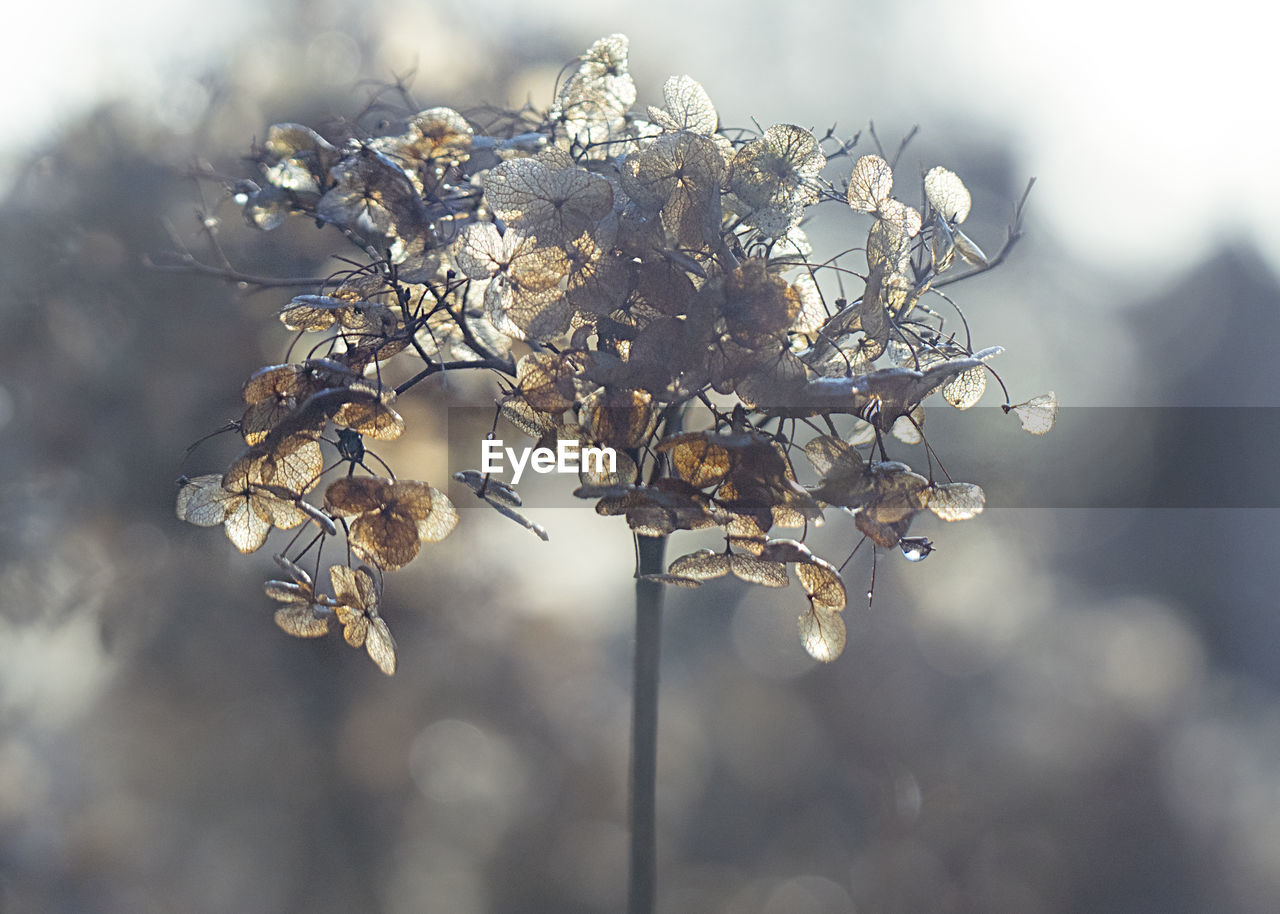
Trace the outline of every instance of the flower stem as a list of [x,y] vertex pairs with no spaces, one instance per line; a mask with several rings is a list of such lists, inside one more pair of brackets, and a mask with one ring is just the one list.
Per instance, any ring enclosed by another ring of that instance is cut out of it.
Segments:
[[634,660],[630,811],[630,870],[628,900],[628,914],[650,914],[654,909],[656,878],[656,766],[659,666],[663,585],[643,580],[642,575],[663,573],[666,537],[637,536],[638,566],[636,588],[636,635]]

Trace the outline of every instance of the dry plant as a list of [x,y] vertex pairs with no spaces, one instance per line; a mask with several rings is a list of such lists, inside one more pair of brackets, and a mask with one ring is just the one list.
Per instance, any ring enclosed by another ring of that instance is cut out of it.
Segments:
[[[360,256],[322,281],[252,277],[233,269],[209,229],[210,259],[180,249],[155,265],[264,286],[308,285],[278,312],[304,357],[257,371],[244,385],[243,450],[224,471],[180,479],[176,514],[197,526],[219,526],[243,553],[263,547],[273,528],[296,531],[275,557],[284,577],[265,584],[280,629],[301,638],[338,631],[389,675],[397,668],[396,643],[379,607],[384,577],[451,533],[459,514],[440,488],[396,475],[371,448],[406,431],[396,401],[444,372],[477,369],[495,376],[495,410],[542,445],[568,441],[617,455],[613,466],[583,467],[574,493],[602,515],[623,517],[637,538],[637,628],[633,745],[631,911],[650,912],[654,895],[654,770],[659,626],[664,586],[695,587],[725,575],[768,587],[787,587],[793,571],[805,595],[797,625],[803,649],[819,661],[834,661],[845,647],[848,586],[839,566],[808,548],[805,536],[830,516],[851,517],[857,543],[923,560],[934,545],[908,531],[919,513],[959,522],[981,514],[986,497],[978,484],[951,480],[925,440],[923,473],[889,451],[923,441],[924,401],[935,393],[958,411],[977,404],[991,374],[1025,430],[1038,435],[1051,428],[1058,404],[1051,393],[1015,405],[989,364],[1001,347],[975,348],[964,315],[943,287],[1000,265],[1019,236],[1024,193],[999,250],[989,256],[963,229],[972,201],[960,177],[940,166],[922,175],[917,206],[898,199],[897,154],[852,155],[856,140],[782,123],[763,129],[725,129],[705,89],[688,75],[667,80],[661,104],[638,110],[624,35],[601,38],[566,72],[550,109],[463,114],[441,106],[420,111],[403,85],[377,99],[378,131],[347,125],[333,137],[296,124],[274,124],[255,151],[255,179],[222,180],[250,224],[266,232],[297,216],[343,234]],[[811,206],[846,206],[870,222],[863,245],[819,258],[801,227]],[[464,468],[455,477],[495,510],[545,539],[548,531],[524,516],[516,488],[488,473]],[[682,530],[719,530],[724,544],[664,561],[666,538]],[[397,386],[384,379],[392,360],[412,363]],[[802,486],[795,469],[801,459],[817,481]],[[321,558],[337,542],[337,561]]]

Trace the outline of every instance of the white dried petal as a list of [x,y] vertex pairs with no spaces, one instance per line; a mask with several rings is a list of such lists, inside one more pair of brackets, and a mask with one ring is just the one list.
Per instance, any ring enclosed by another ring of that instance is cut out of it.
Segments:
[[889,202],[893,184],[893,176],[891,168],[883,158],[874,154],[861,157],[855,165],[849,184],[848,193],[848,201],[851,208],[863,212],[878,212]]
[[969,192],[959,177],[944,167],[938,166],[927,172],[924,180],[925,192],[930,205],[948,224],[957,225],[964,222],[970,212],[971,200]]
[[1046,394],[1034,397],[1023,403],[1011,407],[1010,411],[1016,414],[1021,421],[1023,429],[1034,435],[1043,435],[1052,429],[1055,423],[1059,404],[1055,393],[1051,391]]
[[970,483],[952,483],[936,486],[928,495],[928,509],[938,517],[948,522],[971,519],[981,513],[985,506],[985,493],[978,485]]
[[671,76],[664,85],[663,92],[665,107],[661,109],[649,106],[650,119],[668,132],[690,131],[708,136],[716,131],[718,120],[715,108],[708,94],[700,83],[688,76]]

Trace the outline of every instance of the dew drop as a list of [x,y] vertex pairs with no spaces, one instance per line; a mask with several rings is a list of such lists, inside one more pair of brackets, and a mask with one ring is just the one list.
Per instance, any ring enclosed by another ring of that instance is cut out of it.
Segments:
[[935,550],[932,542],[924,537],[903,537],[899,544],[902,553],[907,560],[913,562],[922,561]]

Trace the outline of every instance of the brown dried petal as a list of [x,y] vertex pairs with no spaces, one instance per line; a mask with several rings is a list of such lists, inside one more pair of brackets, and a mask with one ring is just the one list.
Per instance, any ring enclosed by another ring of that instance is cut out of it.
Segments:
[[353,429],[363,435],[374,439],[387,440],[397,438],[403,433],[405,426],[404,418],[379,399],[369,397],[349,402],[338,409],[333,416],[333,422],[337,425]]
[[700,581],[712,580],[727,575],[730,569],[729,554],[712,552],[708,549],[704,549],[679,557],[672,562],[668,569],[668,574]]
[[786,587],[789,582],[785,564],[764,559],[750,554],[730,553],[728,557],[729,569],[733,575],[744,581],[769,587]]
[[536,410],[548,413],[560,413],[571,407],[576,397],[575,379],[578,366],[560,355],[548,352],[530,352],[521,358],[517,366],[517,385],[525,401]]
[[652,396],[644,390],[601,388],[584,399],[579,410],[579,420],[590,440],[617,449],[628,449],[640,446],[652,432],[657,417],[652,404]]
[[329,485],[325,494],[325,507],[336,515],[347,517],[377,510],[390,499],[391,485],[387,480],[371,477],[357,477],[353,476],[340,478]]
[[312,603],[301,603],[280,608],[274,614],[274,622],[286,633],[295,637],[306,638],[320,637],[328,633],[331,617],[327,612],[318,616]]
[[723,171],[723,160],[715,142],[700,135],[683,132],[664,135],[625,161],[622,173],[622,187],[629,197],[639,205],[651,211],[662,209],[664,224],[675,229],[678,242],[697,249],[718,233],[720,218],[719,190]]
[[334,599],[339,605],[366,612],[371,610],[376,611],[379,601],[376,581],[372,572],[366,566],[361,566],[354,570],[344,565],[334,565],[329,568],[330,578],[334,591]]
[[695,488],[702,488],[723,480],[731,471],[733,464],[729,451],[724,447],[709,440],[706,434],[694,432],[663,439],[657,450],[669,453],[672,464],[679,476]]
[[839,571],[823,559],[814,557],[809,563],[797,564],[796,571],[798,579],[812,603],[833,612],[843,611],[847,603],[847,591]]
[[461,114],[448,107],[436,107],[419,112],[410,119],[405,138],[411,141],[415,157],[421,160],[441,159],[456,161],[464,157],[469,152],[474,134],[471,126]]
[[407,511],[392,505],[377,511],[359,515],[350,525],[350,543],[357,552],[385,570],[394,570],[407,564],[417,556],[420,548],[417,520]]

